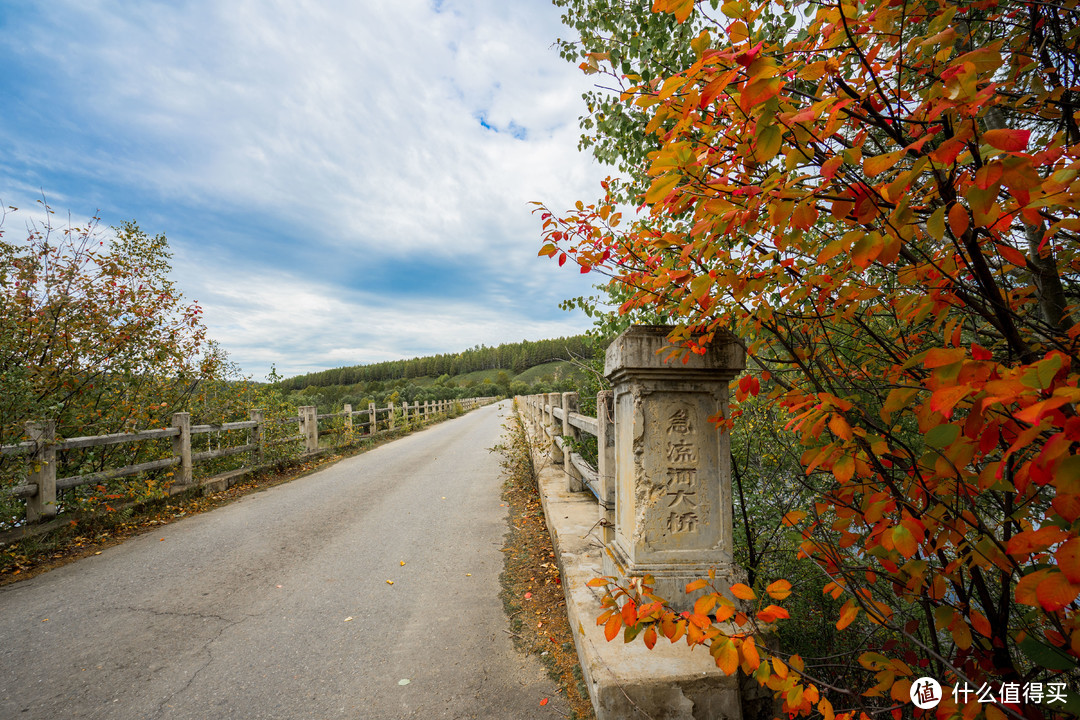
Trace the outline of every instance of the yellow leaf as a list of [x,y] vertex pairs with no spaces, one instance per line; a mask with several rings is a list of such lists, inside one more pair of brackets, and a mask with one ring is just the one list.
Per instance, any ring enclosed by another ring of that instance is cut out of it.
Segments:
[[874,177],[884,171],[895,166],[900,159],[907,151],[902,149],[893,152],[867,157],[863,161],[863,172],[868,177]]
[[655,179],[646,193],[645,198],[646,203],[656,203],[662,201],[678,183],[680,179],[679,175],[675,173],[669,173],[660,176]]

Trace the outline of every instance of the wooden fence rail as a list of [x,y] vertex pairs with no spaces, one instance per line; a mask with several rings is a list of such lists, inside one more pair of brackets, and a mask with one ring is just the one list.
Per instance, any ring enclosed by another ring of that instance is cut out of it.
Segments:
[[[54,422],[33,422],[26,425],[28,441],[0,447],[2,455],[25,455],[28,468],[27,482],[0,491],[25,500],[25,523],[33,523],[57,516],[57,492],[142,473],[176,468],[170,492],[181,492],[197,483],[192,473],[195,464],[215,459],[247,454],[249,458],[245,468],[263,464],[267,447],[298,442],[304,443],[300,456],[318,451],[320,434],[319,421],[343,418],[344,428],[325,428],[321,435],[344,434],[343,444],[365,437],[371,437],[411,423],[421,425],[454,412],[466,412],[493,402],[497,398],[470,398],[453,400],[406,403],[378,408],[372,403],[364,410],[354,410],[347,404],[341,412],[318,414],[314,406],[300,407],[298,416],[266,419],[262,410],[252,410],[250,420],[217,424],[191,425],[189,412],[173,413],[171,427],[128,433],[119,433],[56,440]],[[165,458],[92,473],[57,478],[57,453],[69,450],[165,439],[172,438],[171,456]],[[247,430],[246,443],[192,453],[192,438],[199,435],[220,434]],[[267,441],[267,427],[297,422],[298,434]],[[360,414],[368,417],[363,423],[354,421]]]

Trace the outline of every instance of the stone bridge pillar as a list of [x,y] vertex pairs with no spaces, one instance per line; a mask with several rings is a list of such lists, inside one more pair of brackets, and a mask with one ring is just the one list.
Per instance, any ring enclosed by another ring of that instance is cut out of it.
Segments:
[[745,350],[734,337],[718,338],[704,355],[691,355],[686,365],[677,358],[667,363],[658,351],[669,344],[666,337],[672,328],[664,326],[635,326],[622,333],[606,351],[605,372],[613,386],[615,426],[615,523],[613,540],[606,547],[603,574],[637,578],[649,573],[656,579],[655,592],[681,611],[691,608],[693,599],[684,592],[686,583],[706,576],[710,568],[716,568],[718,585],[734,583],[739,575],[732,563],[732,500],[729,437],[707,419],[727,414],[729,381],[745,368]]

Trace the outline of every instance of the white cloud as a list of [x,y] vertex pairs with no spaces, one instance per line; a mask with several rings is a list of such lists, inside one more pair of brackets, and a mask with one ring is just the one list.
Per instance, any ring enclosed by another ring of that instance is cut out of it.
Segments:
[[[589,82],[559,58],[551,43],[564,31],[548,1],[448,0],[396,0],[278,2],[195,0],[181,4],[59,0],[23,17],[45,19],[13,28],[0,50],[41,63],[44,81],[64,97],[62,142],[24,133],[5,138],[22,165],[47,169],[57,188],[44,188],[55,199],[72,184],[57,180],[61,173],[86,181],[83,201],[101,204],[126,219],[137,210],[148,231],[168,233],[178,253],[178,277],[190,296],[211,285],[201,280],[206,256],[228,269],[231,286],[253,290],[279,265],[296,303],[316,303],[310,287],[325,295],[325,313],[347,317],[366,314],[364,326],[346,326],[365,342],[341,339],[341,353],[370,348],[370,360],[407,346],[379,336],[413,324],[449,350],[586,326],[584,320],[529,321],[521,309],[530,305],[549,317],[556,299],[588,291],[588,281],[536,257],[540,228],[527,201],[544,200],[557,209],[596,195],[603,172],[576,151],[581,92]],[[220,288],[200,299],[238,361],[260,373],[268,357],[296,363],[292,341],[308,337],[290,319],[298,306],[261,295],[257,325],[233,314],[241,299]],[[416,299],[410,269],[441,262],[474,267],[477,279],[471,300],[457,295],[446,304]],[[392,267],[404,280],[382,305],[352,293],[342,278],[361,276]],[[452,315],[470,326],[465,345],[443,331]],[[338,358],[331,353],[318,362],[332,365]],[[0,179],[14,180],[2,165]]]

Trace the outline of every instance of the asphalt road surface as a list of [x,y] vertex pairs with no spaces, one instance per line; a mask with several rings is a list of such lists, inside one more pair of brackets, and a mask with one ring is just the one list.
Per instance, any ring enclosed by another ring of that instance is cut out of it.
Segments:
[[33,579],[0,588],[0,719],[119,718],[559,718],[566,706],[537,660],[514,651],[498,594],[507,509],[502,507],[499,456],[487,450],[499,442],[507,401],[424,430],[295,481],[248,496],[229,506],[179,521]]

